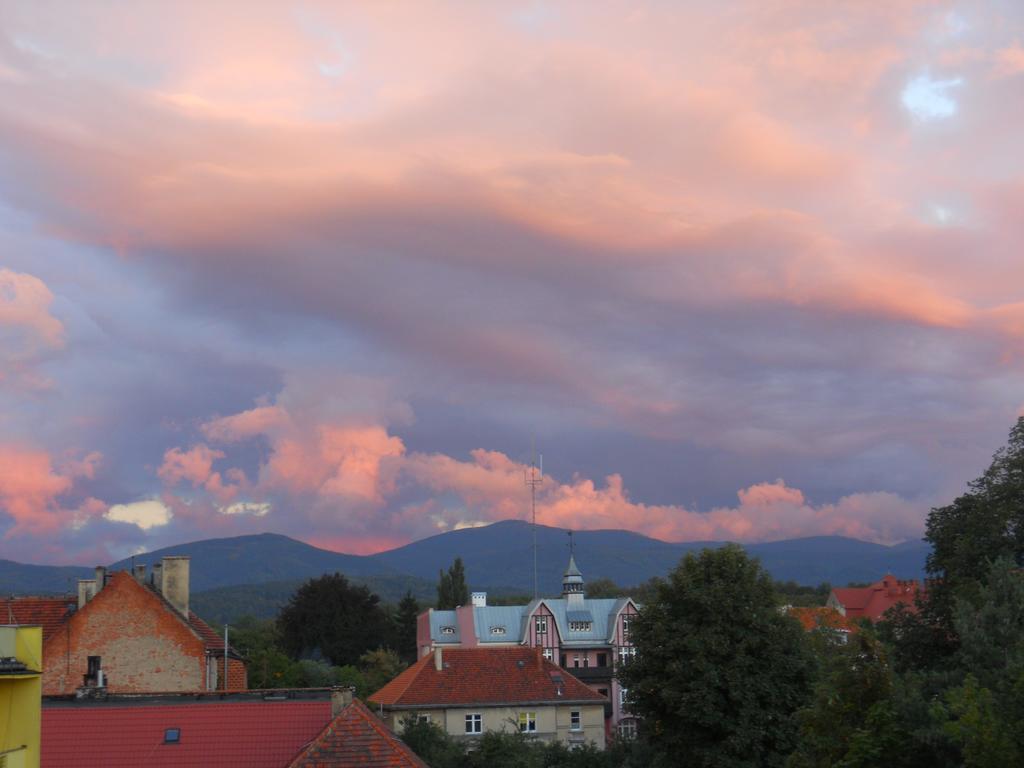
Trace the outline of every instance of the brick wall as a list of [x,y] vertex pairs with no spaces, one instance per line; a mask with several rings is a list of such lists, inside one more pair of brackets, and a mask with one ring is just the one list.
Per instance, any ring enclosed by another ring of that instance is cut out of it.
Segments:
[[169,605],[125,571],[113,575],[107,585],[48,640],[44,648],[43,694],[71,693],[81,686],[87,669],[89,656],[100,656],[108,691],[116,693],[188,691],[205,689],[205,646]]
[[[230,690],[247,690],[247,672],[244,664],[241,660],[228,658],[227,687]],[[223,656],[217,658],[217,670],[218,674],[217,683],[217,688],[223,688],[224,673],[223,666]]]

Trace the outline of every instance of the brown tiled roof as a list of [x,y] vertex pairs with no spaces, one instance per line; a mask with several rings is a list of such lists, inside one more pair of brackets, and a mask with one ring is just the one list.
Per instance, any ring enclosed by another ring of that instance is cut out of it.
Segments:
[[[223,654],[224,646],[224,638],[215,631],[209,625],[193,612],[189,610],[189,625],[200,637],[204,642],[207,651],[214,653],[219,653]],[[237,655],[237,651],[230,644],[230,637],[228,647],[229,655],[233,654]]]
[[430,768],[406,744],[399,739],[360,701],[355,700],[342,710],[290,765],[289,768]]
[[498,705],[526,703],[590,702],[603,703],[605,698],[589,688],[564,670],[542,658],[539,650],[525,647],[500,648],[444,648],[442,658],[442,670],[436,670],[433,653],[424,657],[368,698],[371,702],[388,706],[423,706]]
[[38,625],[42,627],[43,641],[44,643],[58,630],[77,607],[77,597],[70,595],[61,597],[13,597],[0,599],[0,624],[31,625]]
[[849,632],[856,632],[858,626],[833,608],[825,607],[791,607],[788,611],[789,615],[797,619],[806,631],[810,631],[823,628]]
[[915,599],[922,587],[917,580],[900,580],[891,574],[886,574],[881,580],[867,587],[861,588],[837,588],[832,590],[832,595],[843,607],[848,618],[867,618],[874,621],[880,619],[886,611],[900,603],[906,604],[911,610],[915,610]]

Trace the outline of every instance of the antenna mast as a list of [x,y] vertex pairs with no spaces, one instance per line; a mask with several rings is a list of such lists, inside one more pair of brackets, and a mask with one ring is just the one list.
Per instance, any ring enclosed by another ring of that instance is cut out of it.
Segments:
[[534,599],[538,599],[538,570],[536,512],[536,490],[543,482],[543,456],[540,456],[539,472],[538,472],[536,448],[532,445],[532,454],[531,463],[528,472],[524,470],[525,482],[530,488],[531,494],[532,535],[533,563]]

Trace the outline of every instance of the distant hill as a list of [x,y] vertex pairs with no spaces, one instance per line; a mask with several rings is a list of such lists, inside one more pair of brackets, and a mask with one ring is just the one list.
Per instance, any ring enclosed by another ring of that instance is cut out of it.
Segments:
[[[279,605],[283,594],[305,579],[336,571],[383,593],[401,594],[408,588],[427,599],[440,569],[448,567],[457,555],[464,559],[470,588],[504,593],[533,591],[532,527],[523,521],[505,521],[482,527],[444,533],[368,557],[327,551],[275,533],[198,541],[169,547],[134,557],[135,562],[151,565],[165,555],[190,555],[192,594],[242,585],[269,585],[224,594],[269,605]],[[910,542],[891,547],[840,537],[816,537],[747,545],[748,552],[759,558],[775,579],[809,585],[875,581],[888,570],[902,578],[921,577],[929,547],[923,542]],[[587,581],[606,577],[623,586],[632,586],[668,572],[686,552],[710,546],[720,546],[721,542],[668,543],[625,530],[575,531],[574,536],[576,559]],[[0,594],[42,594],[74,591],[77,578],[90,578],[92,568],[27,565],[0,560]],[[564,529],[537,526],[537,569],[541,594],[558,593],[561,575],[568,559],[568,538]],[[130,559],[113,564],[112,568],[129,568]]]

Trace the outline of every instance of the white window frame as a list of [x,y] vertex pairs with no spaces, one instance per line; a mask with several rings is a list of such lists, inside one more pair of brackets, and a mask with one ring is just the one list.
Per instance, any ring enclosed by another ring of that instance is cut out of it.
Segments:
[[536,634],[547,634],[548,621],[546,615],[537,615],[535,618],[535,630]]
[[465,714],[465,734],[482,734],[482,715],[478,713]]
[[543,650],[543,657],[544,659],[553,663],[554,659],[554,649],[546,646]]
[[636,646],[620,646],[618,649],[618,656],[619,664],[622,665],[626,664],[636,656]]
[[537,726],[536,711],[520,711],[518,717],[518,723],[520,732],[527,733],[535,733],[537,730]]
[[636,738],[637,730],[636,720],[629,718],[620,722],[617,727],[617,733],[618,737],[627,740],[632,740]]
[[581,711],[577,710],[570,711],[570,731],[582,731],[582,726]]

